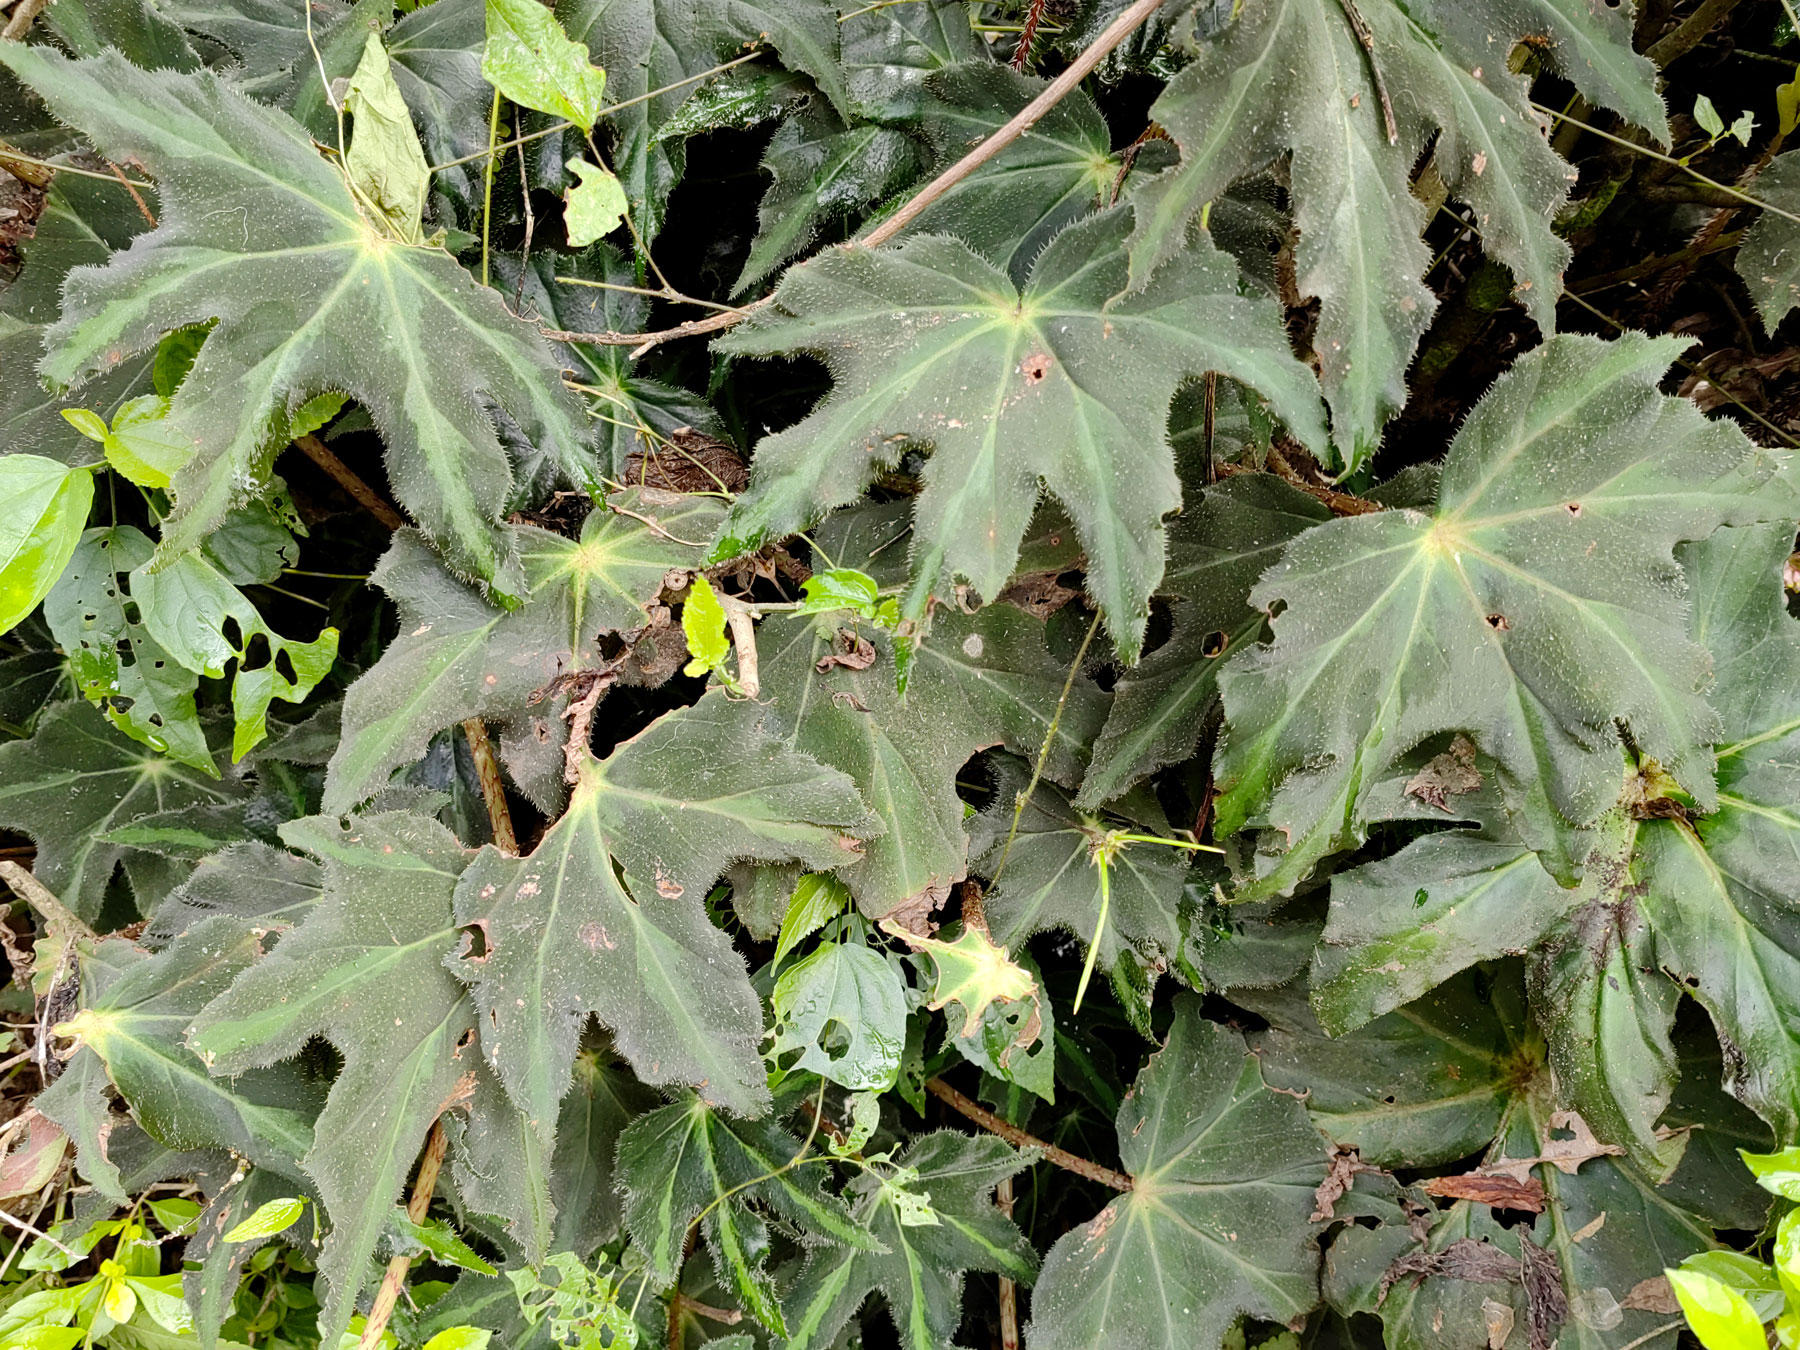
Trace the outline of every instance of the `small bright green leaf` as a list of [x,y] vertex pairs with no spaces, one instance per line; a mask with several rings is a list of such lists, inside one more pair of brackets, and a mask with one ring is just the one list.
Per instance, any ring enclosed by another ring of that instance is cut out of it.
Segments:
[[1709,1275],[1688,1269],[1671,1269],[1664,1272],[1680,1304],[1689,1326],[1705,1350],[1766,1350],[1767,1343],[1761,1320],[1741,1293]]
[[113,424],[104,441],[107,462],[135,484],[156,489],[167,488],[173,476],[192,456],[192,446],[169,434],[166,422],[169,401],[161,395],[147,395],[127,401],[114,416]]
[[954,1002],[963,1010],[963,1026],[953,1034],[964,1039],[973,1035],[992,1004],[1038,999],[1037,981],[1008,955],[1007,949],[996,945],[984,926],[965,918],[961,933],[953,940],[916,935],[890,921],[883,924],[886,932],[929,956],[935,969],[935,982],[927,1008],[938,1012]]
[[79,383],[174,330],[216,319],[200,359],[171,400],[167,431],[194,446],[193,458],[171,481],[177,509],[164,525],[160,562],[199,547],[231,508],[267,487],[273,458],[291,439],[294,414],[328,389],[355,397],[386,442],[388,479],[398,500],[459,568],[510,600],[523,593],[512,531],[504,522],[514,473],[486,405],[497,405],[564,478],[586,486],[593,470],[586,432],[543,340],[441,250],[398,246],[365,222],[340,170],[318,154],[305,130],[285,114],[244,96],[211,72],[142,71],[115,53],[71,63],[44,46],[7,43],[0,60],[115,161],[141,163],[164,185],[161,226],[101,270],[81,272],[70,288],[40,373],[59,386]]
[[688,596],[682,607],[682,626],[691,659],[683,672],[690,676],[701,676],[721,669],[732,647],[726,632],[726,617],[725,610],[705,577],[696,575],[690,583]]
[[1725,125],[1709,97],[1701,93],[1696,97],[1693,109],[1693,119],[1711,138],[1716,139],[1724,133]]
[[490,1276],[498,1275],[497,1269],[474,1252],[449,1225],[440,1220],[428,1219],[422,1223],[414,1223],[403,1209],[397,1209],[391,1217],[394,1227],[407,1244],[414,1244],[439,1262]]
[[425,1342],[421,1350],[486,1350],[494,1333],[490,1330],[468,1326],[462,1326],[447,1329],[438,1333]]
[[536,0],[486,0],[487,35],[481,63],[481,76],[512,102],[573,122],[585,132],[591,132],[603,106],[605,72],[590,63],[587,46],[570,40],[550,10]]
[[626,195],[617,178],[610,170],[578,158],[569,161],[567,166],[578,180],[566,193],[565,227],[568,243],[573,247],[582,247],[597,241],[617,228],[627,209]]
[[227,1242],[244,1242],[277,1236],[297,1222],[304,1212],[307,1201],[303,1198],[283,1197],[266,1202],[244,1220],[233,1227],[225,1234],[223,1240]]
[[773,1015],[772,1044],[767,1054],[779,1073],[814,1072],[852,1091],[885,1091],[896,1083],[906,1035],[906,987],[898,969],[882,954],[856,944],[823,943],[780,976],[770,997]]
[[1235,261],[1204,246],[1175,260],[1150,293],[1116,298],[1127,282],[1123,245],[1131,213],[1120,209],[1066,230],[1040,255],[1023,289],[960,242],[930,235],[887,250],[835,250],[787,271],[772,304],[715,344],[718,350],[757,357],[802,350],[824,358],[835,376],[833,392],[807,419],[757,445],[750,490],[736,501],[713,556],[732,558],[790,533],[860,494],[873,475],[893,466],[911,442],[933,447],[914,514],[914,597],[964,576],[985,599],[997,598],[1012,573],[1042,485],[1068,509],[1088,558],[1087,581],[1125,658],[1135,657],[1163,565],[1163,517],[1181,501],[1166,433],[1168,407],[1181,378],[1219,370],[1259,390],[1300,440],[1323,451],[1324,435],[1313,377],[1293,358],[1272,301],[1239,296]]
[[430,176],[409,111],[394,78],[389,58],[379,33],[370,33],[348,90],[345,107],[353,119],[354,132],[344,165],[353,194],[380,230],[401,244],[421,244],[421,222]]
[[14,628],[42,601],[62,574],[82,536],[94,492],[93,475],[89,470],[68,468],[60,462],[33,455],[13,453],[0,458],[0,634]]
[[875,580],[865,573],[847,568],[818,570],[802,583],[803,598],[798,612],[806,614],[848,609],[870,618],[879,601],[879,591]]
[[1743,1161],[1763,1188],[1791,1200],[1800,1201],[1800,1144],[1771,1154],[1741,1153]]
[[780,929],[771,967],[778,968],[787,954],[803,939],[846,910],[851,903],[849,893],[841,880],[828,874],[804,873],[796,884]]
[[951,1343],[960,1321],[964,1280],[972,1271],[994,1272],[1028,1285],[1037,1273],[1036,1253],[1014,1224],[991,1204],[995,1185],[1019,1171],[1030,1159],[997,1138],[938,1131],[918,1136],[894,1159],[891,1171],[871,1170],[860,1173],[848,1188],[855,1221],[870,1240],[857,1247],[839,1245],[813,1251],[784,1300],[790,1350],[819,1350],[830,1345],[873,1292],[882,1294],[904,1350],[940,1350]]
[[1092,1221],[1065,1234],[1049,1252],[1035,1292],[1029,1339],[1044,1350],[1091,1346],[1094,1350],[1159,1350],[1181,1346],[1215,1350],[1240,1313],[1283,1323],[1311,1308],[1316,1298],[1319,1257],[1309,1226],[1315,1190],[1324,1176],[1324,1142],[1295,1097],[1271,1092],[1238,1033],[1203,1019],[1198,998],[1182,997],[1166,1045],[1141,1074],[1117,1117],[1120,1154],[1134,1189],[1110,1202]]
[[108,429],[105,419],[88,409],[74,408],[62,410],[62,415],[75,429],[90,440],[102,442],[106,439]]
[[[191,673],[218,678],[235,662],[231,699],[236,720],[232,758],[239,760],[267,735],[267,708],[274,699],[300,703],[330,671],[337,655],[338,632],[330,627],[308,643],[285,639],[269,628],[254,605],[199,554],[180,556],[165,568],[142,567],[131,573],[132,590],[151,638]],[[257,646],[257,664],[252,664],[252,644]]]

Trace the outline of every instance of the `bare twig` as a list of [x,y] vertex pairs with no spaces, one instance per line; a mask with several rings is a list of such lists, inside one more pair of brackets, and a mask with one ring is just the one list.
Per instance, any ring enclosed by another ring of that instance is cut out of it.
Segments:
[[48,0],[20,0],[0,36],[0,40],[14,41],[21,40],[37,16],[48,5]]
[[351,470],[315,435],[309,434],[295,439],[294,444],[299,448],[375,518],[392,530],[400,530],[405,524],[404,519]]
[[71,936],[92,941],[98,939],[92,929],[70,910],[29,871],[18,863],[8,860],[0,860],[0,878],[17,894],[47,919],[61,927]]
[[1387,141],[1391,146],[1398,143],[1398,130],[1392,104],[1376,56],[1373,31],[1353,0],[1339,0],[1340,5],[1357,39],[1364,50],[1372,81],[1382,110]]
[[1130,1192],[1135,1184],[1130,1176],[1087,1160],[1027,1133],[977,1104],[938,1077],[926,1080],[925,1087],[928,1092],[973,1122],[1017,1147],[1037,1150],[1044,1160],[1096,1182],[1122,1192]]
[[[397,1303],[405,1277],[413,1259],[409,1256],[397,1255],[390,1259],[356,1350],[374,1350],[379,1345]],[[407,1215],[414,1224],[420,1224],[426,1216],[447,1149],[447,1136],[440,1118],[434,1122],[428,1135],[407,1208]]]
[[[867,235],[846,246],[874,249],[893,239],[950,190],[1035,125],[1082,81],[1102,60],[1161,5],[1164,0],[1135,0],[1074,62],[1023,109],[952,166],[946,169]],[[668,329],[634,333],[615,332],[589,333],[544,329],[545,336],[554,340],[634,348],[633,356],[667,341],[719,331],[731,327],[770,302],[767,296],[732,313],[713,314]]]
[[108,165],[118,182],[126,188],[140,213],[152,229],[157,228],[157,219],[131,180],[127,178],[117,164],[108,161]]
[[731,596],[720,594],[719,599],[724,609],[737,656],[738,671],[736,681],[739,692],[752,701],[760,695],[759,660],[756,644],[753,608]]
[[1699,44],[1704,38],[1737,4],[1739,0],[1706,0],[1679,25],[1647,49],[1645,55],[1659,67],[1667,65]]
[[0,1219],[30,1236],[45,1242],[72,1259],[78,1261],[85,1259],[83,1254],[75,1251],[40,1229],[0,1208]]

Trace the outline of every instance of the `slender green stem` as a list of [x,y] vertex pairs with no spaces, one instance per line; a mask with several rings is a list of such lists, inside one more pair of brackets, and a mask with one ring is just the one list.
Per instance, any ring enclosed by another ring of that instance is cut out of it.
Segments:
[[1110,867],[1106,856],[1103,852],[1095,858],[1099,871],[1101,900],[1094,933],[1089,945],[1072,1007],[1072,1013],[1079,1013],[1096,961],[1109,916],[1110,904]]
[[1072,663],[1025,790],[1016,798],[1012,821],[1000,860],[991,879],[992,884],[997,885],[1003,873],[1016,837],[1021,817],[1040,779],[1058,730],[1061,717],[1092,640],[1100,624],[1101,616],[1097,610]]
[[[1781,208],[1702,173],[1677,158],[1600,129],[1590,124],[1583,123],[1584,130],[1603,139],[1675,168],[1745,204],[1785,218],[1800,224],[1800,215]],[[1577,121],[1566,114],[1533,101],[1532,106],[1538,111],[1564,122]]]
[[496,149],[502,102],[502,96],[496,88],[491,102],[489,136],[484,173],[484,201],[482,223],[482,246],[481,279],[484,288],[489,284],[489,250],[492,192],[496,155]]

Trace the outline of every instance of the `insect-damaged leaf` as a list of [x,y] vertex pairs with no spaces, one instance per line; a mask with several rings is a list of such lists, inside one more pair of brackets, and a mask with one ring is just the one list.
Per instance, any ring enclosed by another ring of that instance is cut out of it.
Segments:
[[1249,593],[1262,573],[1277,561],[1283,544],[1301,532],[1331,518],[1323,504],[1270,474],[1229,479],[1210,488],[1169,526],[1169,558],[1161,590],[1177,598],[1169,641],[1119,678],[1105,726],[1093,746],[1093,763],[1081,782],[1077,805],[1090,810],[1114,799],[1157,768],[1189,758],[1200,738],[1205,716],[1215,704],[1218,675],[1229,655],[1266,635],[1265,615],[1249,606]]
[[788,271],[773,305],[723,338],[717,348],[744,356],[804,350],[824,358],[834,372],[834,391],[808,419],[758,444],[749,492],[736,501],[714,556],[732,557],[805,526],[829,508],[851,501],[912,442],[933,447],[914,514],[912,613],[922,613],[929,588],[964,576],[984,599],[997,598],[1012,572],[1042,484],[1069,510],[1088,558],[1088,583],[1123,654],[1134,657],[1163,565],[1162,517],[1181,501],[1165,430],[1169,403],[1182,378],[1217,369],[1263,393],[1299,438],[1322,450],[1323,432],[1313,378],[1291,355],[1273,302],[1238,296],[1236,263],[1210,247],[1183,255],[1160,274],[1153,295],[1114,299],[1127,283],[1123,242],[1131,215],[1123,209],[1067,229],[1042,253],[1024,290],[958,241],[926,236],[893,249],[832,251]]
[[[1343,1311],[1378,1311],[1394,1344],[1482,1344],[1485,1340],[1484,1298],[1512,1307],[1520,1328],[1534,1327],[1533,1343],[1615,1350],[1667,1320],[1629,1295],[1682,1255],[1713,1246],[1715,1228],[1760,1223],[1759,1204],[1729,1145],[1759,1137],[1754,1120],[1716,1089],[1717,1059],[1686,1062],[1682,1095],[1662,1122],[1683,1137],[1687,1151],[1672,1178],[1659,1186],[1574,1116],[1556,1112],[1543,1044],[1526,1022],[1516,965],[1459,977],[1433,996],[1342,1038],[1327,1038],[1305,1014],[1303,992],[1289,988],[1250,1001],[1273,1025],[1255,1038],[1270,1082],[1306,1097],[1321,1128],[1340,1142],[1356,1141],[1366,1159],[1394,1167],[1482,1154],[1481,1163],[1458,1176],[1509,1178],[1540,1183],[1545,1207],[1529,1225],[1501,1226],[1484,1203],[1461,1201],[1423,1215],[1433,1222],[1421,1244],[1398,1205],[1376,1205],[1380,1226],[1345,1228],[1334,1242],[1326,1280],[1326,1296]],[[1399,1261],[1401,1257],[1441,1253],[1465,1238],[1482,1245],[1499,1283],[1471,1283],[1469,1269],[1453,1261]],[[1519,1264],[1525,1257],[1540,1265],[1533,1279]],[[1523,1234],[1541,1250],[1530,1254],[1518,1244]],[[1387,1297],[1376,1306],[1381,1284],[1391,1273]]]
[[1240,1313],[1282,1322],[1310,1309],[1317,1299],[1319,1257],[1309,1219],[1324,1172],[1324,1142],[1296,1099],[1270,1091],[1239,1034],[1202,1018],[1197,998],[1180,998],[1167,1042],[1141,1073],[1117,1118],[1121,1156],[1134,1188],[1110,1203],[1091,1221],[1062,1236],[1047,1256],[1033,1300],[1032,1344],[1054,1350],[1077,1346],[1142,1350],[1197,1346],[1214,1350]]
[[569,40],[553,15],[535,0],[486,0],[486,38],[480,71],[499,93],[518,104],[574,122],[584,131],[591,132],[601,109],[606,73],[589,63],[587,47]]
[[1339,454],[1353,468],[1375,450],[1381,424],[1405,402],[1404,373],[1436,304],[1421,280],[1431,256],[1419,237],[1430,214],[1409,188],[1420,151],[1433,142],[1432,164],[1450,191],[1473,207],[1485,247],[1513,271],[1522,301],[1546,333],[1554,327],[1554,305],[1570,250],[1551,230],[1551,217],[1566,197],[1574,171],[1549,148],[1521,77],[1509,70],[1506,53],[1532,35],[1576,86],[1667,139],[1667,124],[1646,61],[1632,52],[1629,16],[1623,11],[1515,0],[1435,0],[1419,5],[1370,0],[1349,11],[1334,0],[1272,0],[1242,9],[1220,35],[1198,45],[1198,60],[1172,79],[1152,111],[1182,150],[1182,164],[1148,181],[1134,194],[1133,281],[1142,286],[1157,264],[1185,249],[1189,223],[1233,181],[1291,152],[1299,290],[1323,302],[1315,340]]
[[[501,723],[504,738],[565,738],[561,719],[528,716],[527,698],[558,677],[600,665],[599,635],[638,628],[650,622],[646,608],[671,570],[698,565],[702,550],[693,542],[704,538],[722,513],[714,500],[639,489],[615,497],[615,508],[590,512],[576,541],[528,526],[519,530],[526,585],[523,604],[513,612],[497,609],[456,578],[414,532],[400,532],[372,578],[388,592],[399,608],[398,633],[374,666],[352,687],[344,702],[344,734],[329,767],[324,803],[327,810],[345,810],[383,786],[392,770],[419,759],[435,733],[473,715]],[[529,778],[522,784],[532,798],[551,805],[560,790],[561,755],[547,757],[555,766],[547,785]]]
[[[934,618],[933,632],[916,657],[908,694],[897,696],[890,638],[865,629],[878,658],[861,672],[836,664],[821,672],[818,664],[831,653],[838,623],[830,618],[771,618],[760,627],[763,697],[769,704],[771,724],[794,748],[847,774],[887,828],[841,874],[863,914],[879,919],[905,907],[922,914],[937,906],[968,870],[963,805],[954,788],[955,771],[975,752],[999,742],[1022,755],[1036,755],[1048,735],[1069,670],[1045,649],[1042,622],[1001,603],[969,616],[946,612]],[[1046,776],[1056,783],[1077,781],[1089,741],[1103,717],[1105,696],[1086,678],[1074,680],[1046,761]]]
[[346,110],[354,120],[354,135],[345,160],[345,171],[352,190],[379,228],[399,243],[422,244],[421,221],[430,181],[429,171],[407,106],[396,83],[380,34],[371,33],[348,87]]
[[[315,1126],[315,1145],[302,1162],[318,1189],[330,1228],[318,1266],[325,1288],[319,1327],[329,1340],[346,1327],[392,1211],[430,1126],[441,1112],[466,1103],[476,1094],[482,1068],[474,1044],[474,1003],[443,965],[458,940],[450,900],[468,854],[447,830],[428,818],[397,812],[339,819],[319,816],[283,827],[284,840],[324,861],[326,890],[309,917],[205,1009],[195,1021],[189,1041],[216,1074],[240,1073],[294,1056],[316,1035],[330,1039],[345,1059]],[[514,1174],[514,1190],[542,1189],[543,1177]]]
[[872,1292],[884,1296],[904,1350],[933,1350],[951,1343],[960,1320],[963,1283],[970,1272],[990,1271],[1029,1285],[1036,1274],[1037,1259],[1027,1239],[991,1202],[992,1189],[1030,1161],[998,1138],[939,1131],[915,1138],[888,1166],[864,1172],[849,1186],[853,1219],[881,1247],[841,1245],[813,1252],[784,1302],[791,1350],[811,1350],[830,1345]]
[[482,1048],[513,1099],[548,1137],[566,1088],[577,1041],[589,1012],[596,1013],[643,1082],[694,1085],[711,1101],[751,1114],[767,1106],[765,1072],[757,1049],[762,1029],[760,1007],[731,941],[709,919],[703,902],[707,888],[733,859],[798,860],[815,869],[832,868],[858,856],[857,839],[879,831],[848,778],[785,746],[760,726],[761,710],[717,694],[666,716],[601,762],[586,757],[570,806],[529,857],[513,858],[487,848],[473,862],[457,888],[457,920],[481,930],[482,945],[452,962],[482,1008]]
[[1407,752],[1431,735],[1460,730],[1495,761],[1502,791],[1531,847],[1550,848],[1562,821],[1585,825],[1621,794],[1620,725],[1702,804],[1712,806],[1711,753],[1719,722],[1701,694],[1708,657],[1686,634],[1674,546],[1720,526],[1799,515],[1791,473],[1780,458],[1655,387],[1679,343],[1630,335],[1613,342],[1560,336],[1520,360],[1475,407],[1451,446],[1434,515],[1402,509],[1334,520],[1297,537],[1251,595],[1258,608],[1283,603],[1270,646],[1242,651],[1219,677],[1228,728],[1218,761],[1218,832],[1227,835],[1253,818],[1286,834],[1287,848],[1239,892],[1242,898],[1290,892],[1324,854],[1364,838],[1371,794]]
[[341,391],[362,404],[387,443],[389,477],[398,499],[458,567],[490,583],[501,597],[521,597],[525,583],[501,515],[513,476],[485,404],[500,406],[533,443],[546,447],[560,474],[588,486],[593,471],[583,428],[544,343],[441,251],[395,244],[364,221],[341,173],[315,152],[303,130],[286,115],[243,96],[212,73],[145,72],[115,54],[70,63],[46,48],[14,43],[0,51],[3,62],[113,158],[143,163],[161,184],[166,201],[160,227],[104,268],[70,275],[62,318],[47,334],[43,376],[60,385],[82,381],[183,325],[218,321],[171,406],[168,428],[195,443],[194,458],[175,478],[176,513],[165,523],[162,557],[199,547],[230,508],[268,485],[271,461],[289,438],[293,411],[319,392]]

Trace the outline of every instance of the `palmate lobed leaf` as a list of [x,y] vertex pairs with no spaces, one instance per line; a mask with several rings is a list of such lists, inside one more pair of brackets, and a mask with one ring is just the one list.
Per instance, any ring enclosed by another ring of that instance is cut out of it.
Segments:
[[1352,13],[1333,0],[1273,0],[1238,10],[1220,35],[1199,43],[1196,61],[1172,79],[1151,111],[1183,151],[1181,165],[1143,183],[1133,194],[1138,216],[1131,243],[1133,284],[1150,286],[1154,267],[1184,250],[1189,224],[1236,179],[1292,152],[1298,290],[1322,301],[1316,346],[1341,463],[1352,470],[1374,453],[1382,423],[1406,402],[1405,371],[1436,304],[1420,280],[1431,258],[1419,237],[1429,216],[1409,187],[1419,153],[1432,144],[1432,164],[1451,192],[1472,206],[1484,246],[1513,272],[1521,300],[1546,333],[1554,328],[1554,305],[1570,250],[1549,227],[1575,175],[1544,141],[1545,126],[1507,62],[1512,48],[1528,36],[1581,91],[1667,139],[1668,129],[1649,62],[1633,53],[1628,11],[1546,0],[1438,0],[1418,5],[1372,0]]
[[1069,670],[1046,650],[1043,622],[1001,603],[971,615],[939,612],[931,639],[917,655],[906,697],[897,694],[892,639],[865,628],[878,659],[864,671],[818,665],[831,654],[839,625],[837,616],[770,618],[760,630],[763,697],[769,706],[769,726],[793,748],[849,776],[886,828],[841,869],[841,877],[866,917],[907,919],[928,915],[968,873],[964,803],[955,790],[955,771],[976,752],[999,743],[1022,755],[1036,755],[1050,737],[1045,773],[1052,783],[1078,781],[1090,739],[1104,717],[1105,695],[1084,676],[1071,683],[1059,722],[1055,717]]
[[1324,433],[1312,375],[1292,357],[1273,302],[1239,297],[1235,262],[1204,245],[1172,262],[1149,294],[1115,299],[1127,284],[1124,242],[1132,214],[1124,208],[1068,228],[1043,252],[1023,290],[958,240],[923,236],[896,248],[839,250],[790,269],[775,293],[775,303],[715,345],[739,356],[804,351],[822,356],[834,373],[834,391],[806,420],[758,443],[750,491],[736,501],[713,556],[730,558],[803,527],[832,507],[851,501],[912,442],[932,447],[910,546],[915,580],[907,612],[922,615],[929,590],[963,576],[987,600],[998,596],[1012,572],[1042,484],[1069,510],[1088,559],[1088,585],[1123,656],[1134,660],[1163,564],[1162,517],[1181,503],[1165,429],[1169,403],[1181,379],[1217,369],[1263,393],[1297,437],[1323,453]]
[[1682,987],[1708,1009],[1725,1048],[1728,1088],[1783,1133],[1800,1123],[1800,1056],[1786,1028],[1796,1011],[1792,990],[1800,976],[1800,926],[1793,921],[1793,879],[1800,854],[1800,790],[1790,748],[1800,729],[1800,627],[1786,614],[1780,577],[1794,527],[1779,524],[1725,530],[1678,551],[1696,596],[1690,634],[1711,649],[1716,677],[1710,693],[1719,711],[1717,810],[1689,816],[1666,797],[1608,812],[1581,836],[1587,851],[1579,884],[1561,887],[1514,828],[1491,784],[1454,801],[1453,813],[1481,826],[1428,835],[1388,858],[1340,873],[1332,879],[1331,914],[1313,964],[1312,997],[1322,1023],[1334,1033],[1352,1029],[1409,1001],[1475,961],[1527,951],[1534,1014],[1547,1040],[1561,1104],[1575,1107],[1602,1138],[1628,1148],[1642,1167],[1661,1177],[1680,1155],[1655,1128],[1678,1083],[1672,1028]]
[[770,1240],[754,1205],[777,1217],[809,1247],[828,1246],[850,1252],[880,1250],[880,1239],[854,1218],[841,1200],[825,1191],[825,1174],[817,1167],[791,1168],[805,1146],[773,1119],[749,1121],[728,1118],[696,1096],[685,1094],[674,1103],[638,1116],[623,1132],[618,1142],[618,1170],[622,1182],[624,1223],[633,1242],[648,1260],[651,1279],[660,1287],[675,1283],[683,1266],[686,1234],[696,1222],[702,1223],[722,1283],[733,1289],[754,1317],[778,1334],[786,1334],[778,1296],[762,1261]]
[[1309,1218],[1324,1170],[1325,1143],[1295,1098],[1273,1093],[1239,1034],[1202,1018],[1197,998],[1182,996],[1165,1046],[1150,1059],[1120,1110],[1117,1125],[1122,1162],[1133,1178],[1133,1189],[1108,1204],[1092,1221],[1065,1234],[1047,1254],[1034,1296],[1031,1343],[1052,1350],[1077,1346],[1145,1350],[1186,1346],[1214,1350],[1239,1314],[1284,1322],[1310,1309],[1317,1299],[1319,1256]]
[[[458,939],[450,902],[469,854],[437,821],[400,811],[345,818],[316,817],[285,826],[283,840],[323,860],[325,892],[305,921],[208,1005],[194,1021],[188,1042],[216,1075],[269,1066],[297,1054],[315,1035],[330,1039],[345,1059],[315,1125],[315,1143],[301,1163],[318,1188],[330,1229],[318,1264],[324,1287],[319,1329],[330,1340],[346,1327],[415,1158],[433,1121],[444,1111],[462,1108],[475,1117],[470,1128],[492,1133],[513,1113],[498,1090],[482,1092],[484,1072],[475,1042],[475,1003],[443,965]],[[549,1221],[545,1159],[529,1150],[536,1132],[514,1126],[521,1147],[507,1175],[512,1193],[539,1194],[535,1210]],[[514,1233],[529,1250],[542,1241],[526,1231]]]
[[[96,1056],[137,1120],[159,1142],[173,1149],[229,1148],[261,1167],[301,1180],[300,1160],[313,1144],[313,1124],[325,1096],[320,1084],[308,1081],[296,1064],[275,1065],[226,1080],[210,1077],[204,1063],[184,1042],[193,1017],[262,954],[264,929],[244,925],[233,916],[217,916],[199,923],[164,950],[151,956],[121,938],[108,938],[82,957],[81,1010],[58,1028],[78,1046],[77,1056]],[[119,1202],[125,1202],[116,1169],[106,1159],[105,1137],[76,1133],[85,1173]],[[40,1109],[60,1121],[59,1085],[81,1081],[81,1073],[61,1079],[39,1098]]]
[[548,1140],[586,1016],[596,1013],[643,1082],[686,1085],[739,1113],[760,1114],[770,1099],[760,1056],[761,1010],[739,955],[705,912],[705,890],[733,859],[799,860],[815,870],[836,867],[858,856],[860,838],[881,831],[847,777],[788,747],[762,727],[760,710],[717,693],[667,716],[599,762],[587,756],[568,810],[527,858],[511,858],[489,847],[479,854],[456,888],[456,920],[480,928],[484,945],[450,961],[482,1009],[482,1049],[512,1098]]
[[1660,395],[1655,384],[1680,343],[1628,334],[1614,342],[1560,336],[1520,360],[1475,407],[1450,448],[1436,512],[1392,511],[1335,520],[1295,539],[1251,595],[1255,606],[1283,605],[1270,646],[1242,651],[1219,677],[1228,727],[1218,763],[1220,835],[1263,820],[1286,836],[1286,848],[1240,889],[1241,898],[1289,893],[1324,855],[1364,838],[1370,794],[1405,753],[1431,735],[1462,730],[1497,763],[1500,786],[1529,845],[1553,852],[1569,824],[1586,824],[1617,800],[1623,787],[1619,726],[1707,808],[1715,802],[1710,751],[1720,726],[1703,695],[1709,657],[1683,630],[1685,604],[1673,547],[1720,527],[1800,515],[1791,468],[1780,454],[1756,448],[1734,425],[1705,421],[1691,405]]
[[387,444],[389,474],[396,496],[457,567],[489,584],[503,601],[523,596],[523,576],[501,516],[513,475],[485,405],[497,405],[534,441],[547,447],[561,476],[587,486],[593,475],[586,434],[544,344],[441,251],[393,244],[364,221],[341,173],[316,153],[302,129],[284,114],[250,100],[211,73],[142,72],[115,54],[71,63],[45,48],[8,44],[0,59],[113,158],[142,163],[162,184],[161,226],[103,268],[72,273],[60,321],[47,333],[43,377],[66,386],[107,370],[175,328],[216,319],[217,325],[170,407],[169,430],[193,442],[193,460],[173,479],[178,508],[165,525],[159,563],[197,547],[231,508],[267,486],[272,459],[287,441],[294,410],[316,394],[339,390],[364,405]]
[[29,835],[38,845],[33,874],[79,916],[91,922],[100,914],[107,886],[119,864],[137,856],[135,848],[109,840],[113,831],[148,817],[183,809],[239,806],[248,794],[240,780],[181,764],[120,736],[94,708],[79,700],[55,705],[40,718],[34,737],[0,745],[0,823]]

